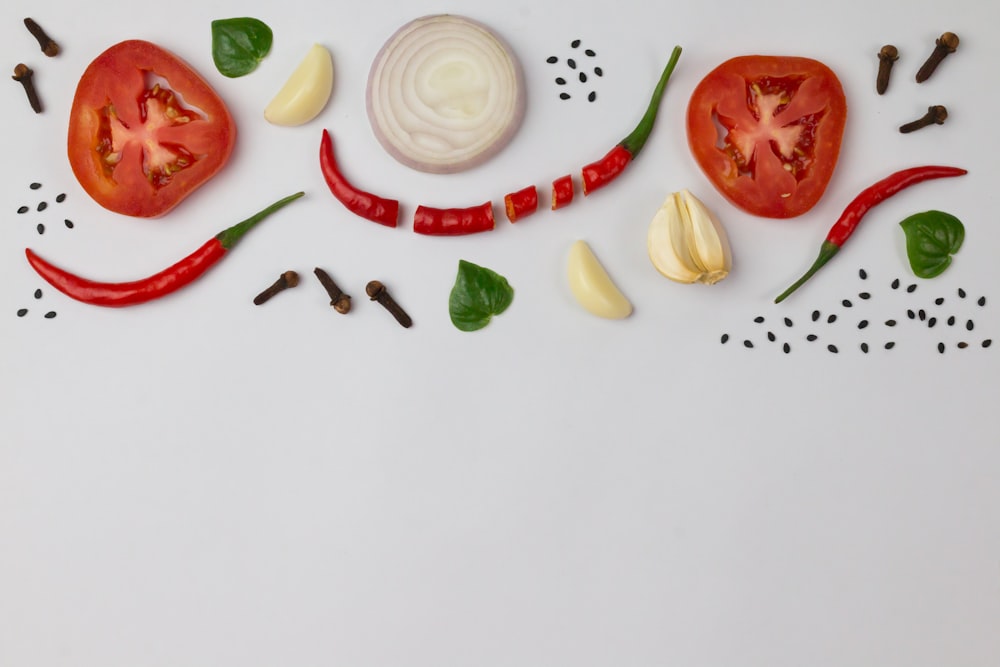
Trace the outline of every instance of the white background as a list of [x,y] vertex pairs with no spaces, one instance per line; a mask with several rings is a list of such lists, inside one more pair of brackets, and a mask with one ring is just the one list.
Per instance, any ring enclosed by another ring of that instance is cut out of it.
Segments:
[[[8,3],[0,29],[2,62],[33,66],[46,112],[34,116],[14,82],[0,87],[6,125],[0,234],[0,666],[532,666],[989,667],[1000,663],[1000,428],[995,405],[1000,349],[978,347],[981,339],[1000,336],[996,164],[1000,9],[974,0],[763,4],[722,0],[700,2],[300,3],[239,2],[101,5],[39,1]],[[79,74],[102,49],[127,37],[149,39],[179,54],[203,74],[227,102],[239,127],[238,147],[224,171],[162,220],[133,220],[105,212],[76,185],[64,154],[68,110]],[[825,61],[841,78],[851,107],[839,167],[821,203],[796,221],[761,220],[736,211],[713,190],[687,151],[683,120],[687,99],[701,77],[728,57],[749,53],[804,55]],[[447,11],[482,20],[504,36],[523,63],[529,100],[524,126],[503,153],[479,168],[453,176],[420,175],[391,160],[376,143],[364,114],[364,84],[374,53],[395,29],[416,16]],[[41,282],[23,260],[24,247],[97,280],[128,280],[153,273],[273,200],[301,189],[308,194],[257,228],[217,267],[186,291],[134,309],[108,310],[73,302]],[[680,286],[659,277],[646,258],[645,228],[665,195],[688,187],[723,218],[735,251],[734,271],[716,287]],[[508,224],[499,205],[503,194],[535,182],[546,198],[550,181],[599,157],[634,126],[674,43],[685,48],[646,150],[617,183],[567,208]],[[860,189],[900,168],[927,163],[964,165],[969,176],[915,186],[874,210],[831,265],[780,307],[770,300],[810,264],[828,227]],[[261,111],[315,41],[332,50],[337,78],[331,103],[316,121],[297,129],[268,126]],[[899,219],[930,207],[952,212],[967,226],[967,243],[943,277],[921,282],[908,271]],[[512,307],[482,332],[461,334],[448,321],[447,298],[460,258],[505,274],[517,292]],[[564,280],[566,251],[577,237],[587,240],[636,309],[628,321],[600,321],[577,307]],[[387,229],[348,214],[326,189],[316,163],[321,128],[331,129],[351,180],[404,202],[401,229]],[[275,46],[256,72],[227,80],[211,64],[210,20],[255,15],[274,28]],[[498,229],[477,237],[442,239],[413,235],[409,220],[415,205],[462,206],[497,202]],[[554,81],[574,39],[595,50],[603,70],[596,103],[558,100]],[[929,82],[918,86],[912,76],[944,29],[959,33],[963,43]],[[381,279],[416,322],[406,331],[363,294],[368,280]],[[325,267],[355,299],[350,315],[337,315],[310,273]],[[304,285],[257,309],[250,298],[287,268],[301,272]],[[887,95],[874,94],[877,51],[891,41],[902,52]],[[903,137],[895,129],[935,103],[949,106],[948,124]],[[32,15],[65,47],[62,56],[46,60],[20,22]],[[961,317],[951,330],[906,319],[907,308]],[[838,304],[863,288],[874,296],[850,312]],[[894,277],[920,286],[914,294],[888,288]],[[14,213],[46,198],[47,212]]]

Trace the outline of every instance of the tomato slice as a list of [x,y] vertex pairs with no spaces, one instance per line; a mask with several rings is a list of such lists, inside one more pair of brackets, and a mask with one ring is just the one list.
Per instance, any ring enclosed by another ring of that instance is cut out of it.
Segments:
[[689,146],[698,164],[715,187],[734,205],[754,215],[776,218],[796,217],[811,209],[823,195],[837,164],[847,115],[846,99],[839,79],[827,66],[815,60],[800,57],[751,55],[730,59],[709,73],[696,87],[688,104],[687,129]]
[[198,73],[171,52],[147,41],[128,40],[109,47],[88,66],[78,83],[71,110],[68,137],[68,156],[74,173],[83,188],[98,204],[114,212],[137,217],[154,217],[164,214],[219,171],[228,160],[236,139],[236,126],[224,102]]

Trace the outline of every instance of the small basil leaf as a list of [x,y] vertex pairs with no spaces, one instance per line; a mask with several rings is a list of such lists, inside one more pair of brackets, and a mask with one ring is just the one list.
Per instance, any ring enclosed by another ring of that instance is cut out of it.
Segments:
[[906,236],[906,249],[911,268],[916,276],[923,278],[932,278],[942,273],[951,263],[953,254],[958,252],[964,240],[965,230],[960,220],[954,216],[940,211],[933,210],[912,215],[900,223]]
[[473,331],[481,329],[488,325],[492,317],[505,311],[512,303],[514,291],[504,277],[489,269],[460,259],[456,280],[449,297],[449,314],[455,327],[463,331]]
[[213,60],[220,73],[231,78],[243,76],[253,71],[270,50],[273,39],[272,29],[258,19],[247,17],[214,20],[211,24]]

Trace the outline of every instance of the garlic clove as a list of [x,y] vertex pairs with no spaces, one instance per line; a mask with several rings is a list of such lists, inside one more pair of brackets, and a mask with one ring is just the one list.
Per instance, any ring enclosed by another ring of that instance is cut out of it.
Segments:
[[717,283],[728,275],[731,267],[731,251],[728,238],[722,225],[700,200],[686,190],[669,195],[650,223],[647,239],[647,247],[651,262],[660,273],[671,280],[687,284],[698,282],[709,284]]
[[649,226],[647,238],[647,248],[651,262],[662,275],[677,282],[688,284],[696,282],[702,273],[694,264],[686,240],[685,224],[686,210],[679,207],[679,199],[675,194],[669,196],[659,208]]
[[732,261],[731,250],[727,235],[719,220],[705,205],[687,190],[682,190],[681,195],[690,219],[690,235],[689,240],[692,257],[696,258],[697,263],[702,272],[699,281],[708,284],[715,284],[727,276],[731,268]]
[[629,301],[615,285],[587,243],[578,239],[570,248],[567,264],[567,277],[572,292],[579,304],[592,314],[609,319],[622,319],[631,315],[633,308]]
[[281,126],[297,126],[307,123],[318,115],[326,105],[332,93],[334,75],[332,57],[329,51],[321,45],[314,44],[305,57],[265,109],[264,116],[268,122]]

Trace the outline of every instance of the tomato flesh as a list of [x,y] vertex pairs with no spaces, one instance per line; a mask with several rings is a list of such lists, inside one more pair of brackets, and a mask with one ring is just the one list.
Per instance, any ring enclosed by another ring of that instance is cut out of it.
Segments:
[[754,215],[777,218],[789,218],[803,214],[817,203],[826,189],[837,163],[847,114],[847,105],[841,84],[834,73],[822,63],[807,58],[776,56],[743,56],[726,61],[706,76],[695,89],[688,106],[687,129],[689,146],[697,162],[714,186],[733,204]]
[[235,143],[236,126],[223,101],[202,77],[175,55],[149,42],[131,40],[112,46],[90,64],[80,79],[71,110],[67,154],[79,183],[97,203],[110,210],[130,216],[155,217],[164,214],[219,171],[227,162]]

